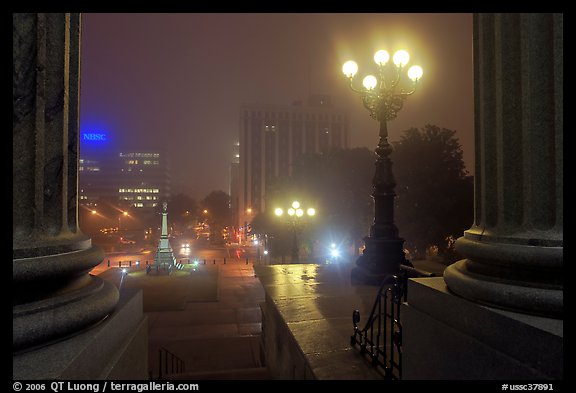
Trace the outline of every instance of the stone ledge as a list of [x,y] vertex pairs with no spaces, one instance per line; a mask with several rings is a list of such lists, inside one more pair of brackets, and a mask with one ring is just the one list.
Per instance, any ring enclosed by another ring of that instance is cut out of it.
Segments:
[[316,379],[327,380],[358,379],[384,379],[383,373],[371,366],[369,360],[362,355],[358,349],[350,347],[350,337],[353,331],[352,314],[353,309],[359,309],[364,322],[372,307],[378,288],[374,286],[351,286],[350,273],[355,264],[318,265],[314,264],[291,264],[283,265],[255,266],[255,270],[266,292],[266,302],[262,304],[263,338],[266,355],[266,364],[272,376],[276,379]]

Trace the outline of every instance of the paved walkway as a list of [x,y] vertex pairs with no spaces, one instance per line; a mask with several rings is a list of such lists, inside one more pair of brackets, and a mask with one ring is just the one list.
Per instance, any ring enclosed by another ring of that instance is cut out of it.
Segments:
[[[171,379],[179,378],[191,380],[214,379],[271,379],[263,365],[261,342],[262,325],[260,303],[264,301],[265,292],[260,281],[255,275],[252,263],[247,264],[242,260],[234,259],[225,264],[199,266],[203,269],[218,269],[218,300],[211,302],[188,302],[184,310],[147,312],[149,323],[149,369],[155,379],[159,375],[159,349],[163,347],[185,361],[187,373]],[[441,276],[445,266],[435,261],[415,261],[414,266]]]
[[254,271],[251,263],[247,265],[241,260],[204,268],[218,268],[218,302],[189,302],[183,311],[149,312],[149,365],[154,377],[158,376],[159,348],[164,347],[186,362],[186,374],[180,377],[187,379],[262,379],[269,378],[262,365],[260,342],[261,326],[261,313],[259,305],[264,299],[264,291],[258,279],[254,275]]

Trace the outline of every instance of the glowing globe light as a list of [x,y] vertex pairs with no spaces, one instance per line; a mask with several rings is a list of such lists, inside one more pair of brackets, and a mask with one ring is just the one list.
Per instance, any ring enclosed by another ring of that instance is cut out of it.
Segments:
[[290,216],[294,216],[294,215],[296,211],[294,208],[289,208],[288,211],[287,211]]
[[274,214],[277,216],[281,216],[283,214],[283,210],[281,208],[277,208],[274,210]]
[[372,90],[376,87],[377,83],[377,78],[372,75],[367,75],[363,80],[363,86],[368,90]]
[[297,201],[293,201],[291,206],[293,207],[291,208],[298,209],[300,207],[300,203]]
[[423,74],[423,70],[420,66],[417,65],[411,66],[408,71],[408,76],[411,80],[415,81],[419,80],[422,76]]
[[342,70],[345,76],[349,78],[353,78],[357,72],[358,71],[358,67],[357,63],[351,60],[346,62],[345,62],[342,68]]
[[304,213],[303,209],[297,208],[299,209],[296,209],[295,213],[297,217],[302,217]]
[[313,208],[308,208],[307,210],[307,214],[310,216],[314,216],[316,214],[316,210]]
[[390,57],[387,51],[385,50],[379,50],[375,53],[374,57],[374,61],[380,66],[381,66],[385,65],[388,62]]
[[394,53],[393,60],[394,64],[399,67],[404,67],[409,61],[410,57],[408,52],[404,50],[399,50]]

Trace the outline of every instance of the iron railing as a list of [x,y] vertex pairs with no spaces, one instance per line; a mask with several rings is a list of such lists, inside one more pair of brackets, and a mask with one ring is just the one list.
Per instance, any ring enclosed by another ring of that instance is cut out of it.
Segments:
[[165,348],[160,346],[158,354],[159,355],[158,368],[158,379],[162,380],[163,376],[165,376],[173,374],[177,374],[185,372],[185,362],[177,356]]
[[350,338],[351,346],[359,345],[360,352],[370,358],[372,366],[383,368],[385,379],[402,379],[402,323],[400,319],[400,304],[407,301],[407,283],[409,277],[433,277],[433,273],[424,272],[407,266],[402,266],[398,274],[392,276],[392,280],[385,280],[379,288],[376,299],[364,328],[360,329],[358,325],[360,321],[360,310],[354,310],[352,315],[354,330]]

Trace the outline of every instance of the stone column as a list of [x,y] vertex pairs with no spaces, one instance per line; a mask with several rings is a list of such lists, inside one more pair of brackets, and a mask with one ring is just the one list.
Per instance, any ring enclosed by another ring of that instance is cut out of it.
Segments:
[[450,266],[445,270],[444,279],[449,289],[458,295],[479,303],[529,314],[560,318],[563,311],[563,20],[562,14],[474,14],[475,146],[475,215],[473,224],[456,243],[456,249],[467,258]]
[[83,331],[99,323],[113,311],[119,298],[117,289],[111,284],[87,273],[104,258],[102,250],[92,245],[91,240],[78,229],[78,187],[80,31],[80,14],[25,14],[13,14],[13,288],[13,353],[18,353],[59,341]]

